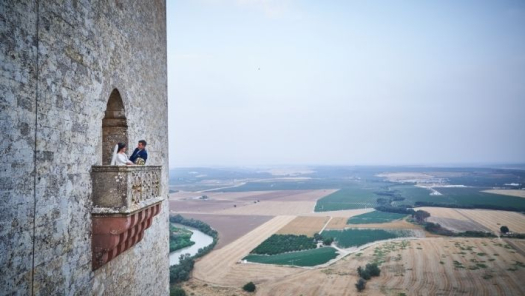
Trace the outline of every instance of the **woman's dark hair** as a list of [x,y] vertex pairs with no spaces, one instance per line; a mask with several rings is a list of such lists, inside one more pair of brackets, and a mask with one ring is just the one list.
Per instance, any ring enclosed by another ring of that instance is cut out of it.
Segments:
[[139,143],[140,143],[145,147],[147,144],[145,140],[140,140]]
[[118,143],[118,151],[116,152],[120,152],[124,147],[125,149],[126,145],[125,143]]

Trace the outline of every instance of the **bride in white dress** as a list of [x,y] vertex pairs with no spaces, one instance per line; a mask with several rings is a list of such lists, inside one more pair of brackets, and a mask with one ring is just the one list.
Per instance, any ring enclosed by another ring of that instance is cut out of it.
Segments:
[[115,145],[114,151],[111,163],[111,165],[123,166],[128,165],[133,165],[133,162],[129,161],[128,156],[127,158],[126,151],[127,149],[126,144],[122,143],[117,143],[119,144]]

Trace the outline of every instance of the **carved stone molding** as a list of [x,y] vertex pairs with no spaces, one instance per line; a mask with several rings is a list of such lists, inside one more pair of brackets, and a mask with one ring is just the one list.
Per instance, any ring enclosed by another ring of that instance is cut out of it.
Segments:
[[117,216],[115,215],[93,215],[92,218],[92,267],[94,271],[133,246],[142,240],[145,230],[151,226],[153,217],[159,213],[161,208],[161,201],[151,206],[137,211],[130,215]]

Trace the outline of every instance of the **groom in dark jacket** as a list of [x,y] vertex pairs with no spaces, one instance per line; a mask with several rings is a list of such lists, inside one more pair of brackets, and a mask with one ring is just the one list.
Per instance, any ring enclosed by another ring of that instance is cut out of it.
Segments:
[[144,164],[146,162],[148,155],[146,149],[145,151],[146,144],[147,144],[145,140],[141,140],[138,142],[138,146],[134,151],[129,159],[131,162],[136,163],[137,158],[141,158],[144,160]]

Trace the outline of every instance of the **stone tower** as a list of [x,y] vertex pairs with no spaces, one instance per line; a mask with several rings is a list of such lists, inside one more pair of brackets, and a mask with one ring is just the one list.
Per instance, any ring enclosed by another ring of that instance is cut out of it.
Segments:
[[[0,0],[0,128],[2,133],[0,179],[0,295],[167,295],[169,287],[167,182],[168,178],[166,36],[165,0]],[[126,142],[130,153],[141,139],[146,140],[149,157],[145,166],[123,167],[108,166],[115,142]]]

